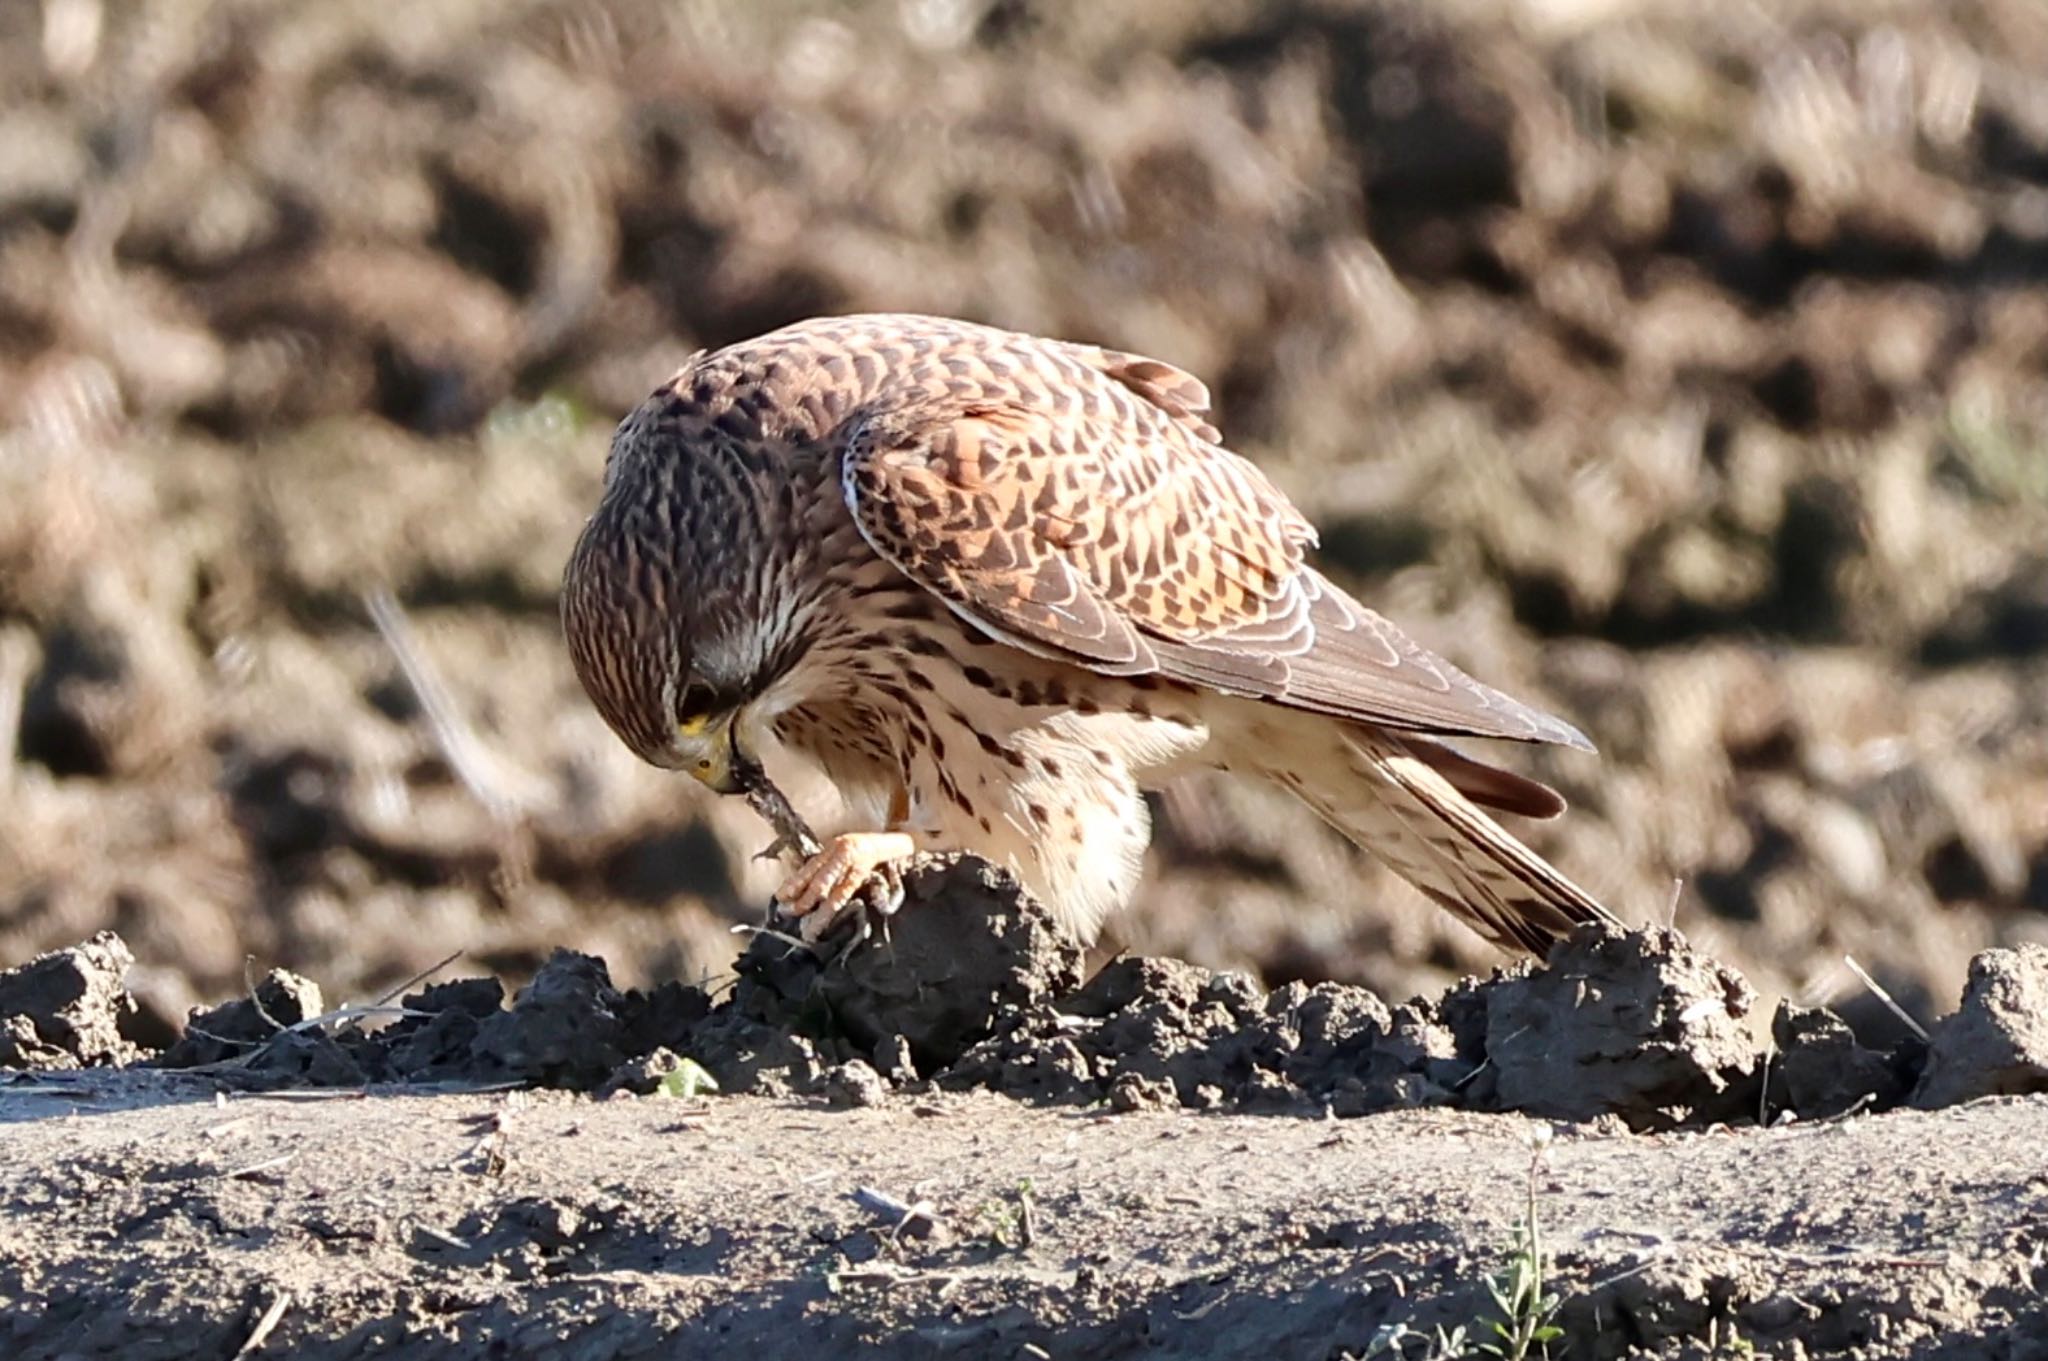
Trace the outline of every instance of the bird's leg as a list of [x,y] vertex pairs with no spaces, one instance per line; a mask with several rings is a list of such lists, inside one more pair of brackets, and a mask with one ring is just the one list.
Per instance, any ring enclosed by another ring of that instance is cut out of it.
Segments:
[[819,942],[850,909],[870,910],[886,918],[903,904],[902,868],[918,849],[915,840],[905,832],[848,832],[836,836],[789,877],[775,895],[783,912],[802,920],[800,933],[807,942]]

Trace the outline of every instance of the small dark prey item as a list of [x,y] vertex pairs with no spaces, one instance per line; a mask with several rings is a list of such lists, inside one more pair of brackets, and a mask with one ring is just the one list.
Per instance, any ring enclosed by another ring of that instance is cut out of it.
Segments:
[[775,829],[776,839],[757,855],[756,859],[779,859],[793,851],[799,864],[818,854],[823,846],[803,818],[753,757],[735,747],[735,775],[741,786],[746,803]]

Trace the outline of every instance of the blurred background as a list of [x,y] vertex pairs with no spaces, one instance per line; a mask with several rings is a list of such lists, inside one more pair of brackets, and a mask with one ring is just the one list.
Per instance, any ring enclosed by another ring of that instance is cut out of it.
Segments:
[[[2048,936],[2048,10],[2035,0],[1654,4],[1631,1],[752,0],[0,0],[0,966],[111,925],[128,937],[154,1015],[241,989],[248,961],[299,968],[342,997],[393,983],[453,951],[516,978],[558,944],[600,951],[621,979],[717,977],[771,886],[755,818],[633,761],[590,710],[567,667],[554,612],[559,567],[595,495],[611,425],[690,354],[820,311],[922,310],[1106,344],[1172,360],[1212,384],[1227,435],[1312,513],[1332,573],[1468,669],[1578,720],[1602,753],[1507,752],[1576,805],[1530,839],[1635,922],[1675,922],[1772,990],[1889,1024],[1843,962],[1856,956],[1912,1010],[1949,1008],[1975,949]],[[1499,957],[1284,800],[1249,786],[1198,782],[1162,797],[1151,878],[1115,943],[1282,979],[1355,979],[1402,996]]]

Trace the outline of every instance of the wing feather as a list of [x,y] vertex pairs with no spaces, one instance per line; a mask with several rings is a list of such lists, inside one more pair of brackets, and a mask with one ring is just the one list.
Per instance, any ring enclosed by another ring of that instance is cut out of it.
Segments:
[[1485,686],[1418,644],[1305,563],[1314,529],[1256,466],[1219,446],[1208,420],[1208,392],[1197,380],[1158,361],[1048,342],[1026,357],[1045,366],[1045,400],[966,400],[920,393],[870,412],[851,433],[842,467],[844,494],[857,526],[876,551],[974,625],[1018,647],[1113,674],[1156,674],[1229,693],[1418,733],[1591,745],[1573,726]]

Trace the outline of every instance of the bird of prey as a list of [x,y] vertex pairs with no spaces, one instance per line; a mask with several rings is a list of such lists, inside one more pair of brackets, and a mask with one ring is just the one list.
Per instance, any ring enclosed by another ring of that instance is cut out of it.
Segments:
[[638,756],[752,800],[788,840],[809,840],[763,767],[764,752],[797,753],[820,766],[864,825],[821,846],[812,840],[776,899],[811,940],[918,850],[970,850],[1008,868],[1083,941],[1134,892],[1150,830],[1142,790],[1198,768],[1269,778],[1490,940],[1539,954],[1579,923],[1612,920],[1592,897],[1503,829],[1484,809],[1545,818],[1565,808],[1555,790],[1452,749],[1446,737],[1590,745],[1576,728],[1475,681],[1348,595],[1307,561],[1316,531],[1255,465],[1223,447],[1204,384],[1174,366],[1131,354],[923,315],[815,318],[693,358],[617,428],[599,502],[566,567],[561,613],[574,666],[596,709]]

